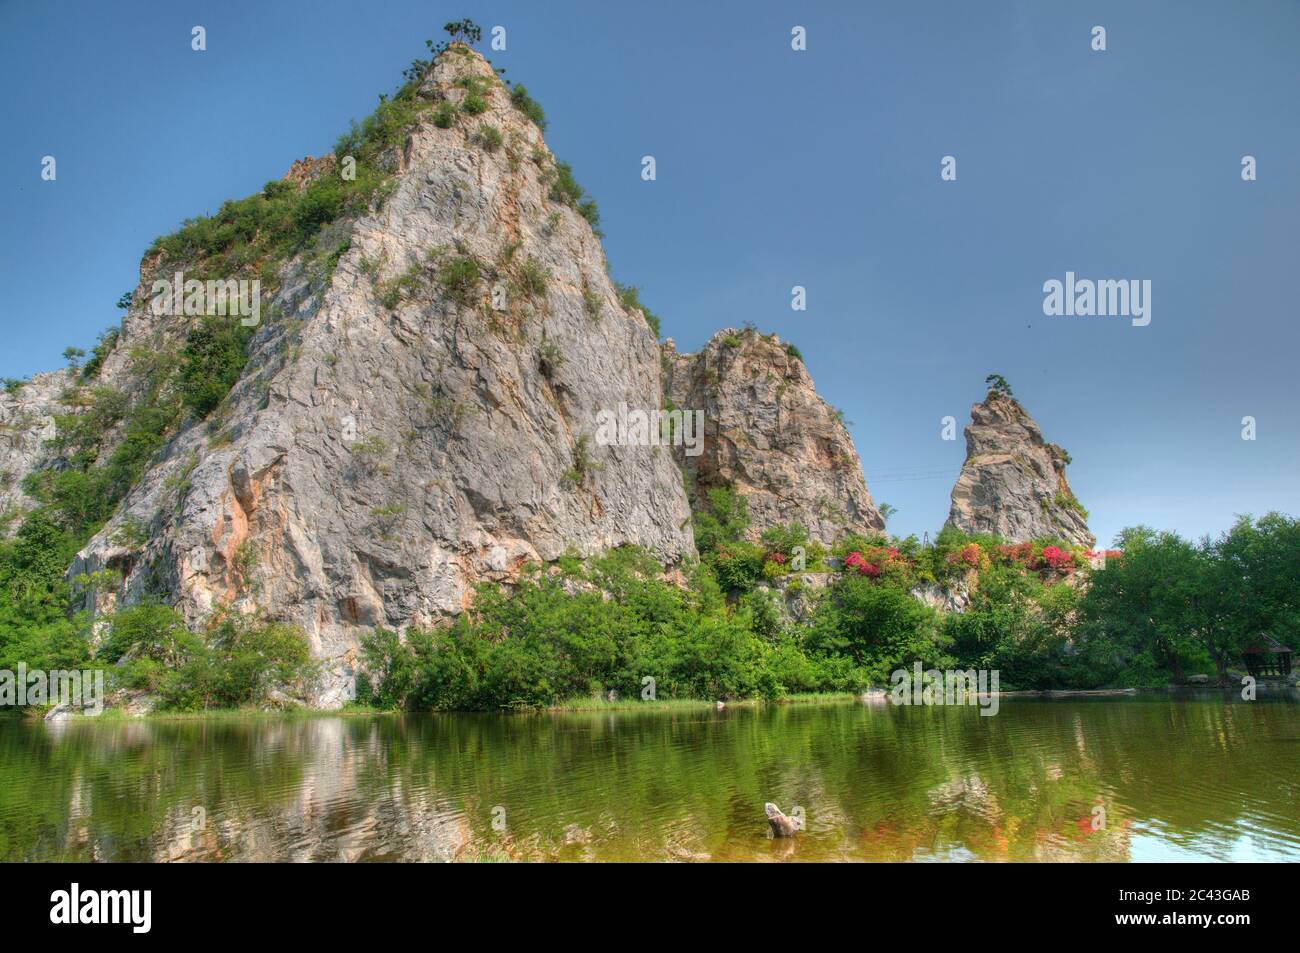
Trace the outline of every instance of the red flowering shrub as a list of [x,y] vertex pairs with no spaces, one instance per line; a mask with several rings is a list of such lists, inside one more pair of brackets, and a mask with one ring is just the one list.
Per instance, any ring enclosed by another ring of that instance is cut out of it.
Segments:
[[959,550],[948,552],[945,557],[947,564],[962,571],[976,570],[977,571],[987,569],[990,564],[990,557],[978,543],[968,543]]
[[879,562],[870,562],[861,552],[853,551],[844,558],[844,566],[846,570],[853,570],[872,579],[878,578],[881,572],[881,566]]
[[1004,558],[1008,565],[1015,564],[1032,568],[1035,561],[1033,545],[1030,541],[1017,544],[998,547],[999,552]]
[[768,552],[765,557],[765,561],[775,562],[779,565],[784,565],[788,559],[782,552]]
[[1052,570],[1065,570],[1073,568],[1073,554],[1054,545],[1044,546],[1043,559]]

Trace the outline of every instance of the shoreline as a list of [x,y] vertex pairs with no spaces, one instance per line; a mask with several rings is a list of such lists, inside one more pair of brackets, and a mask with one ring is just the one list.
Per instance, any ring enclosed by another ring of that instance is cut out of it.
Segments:
[[[574,698],[547,707],[533,710],[529,713],[552,713],[598,711],[615,711],[648,709],[717,709],[720,701],[701,699],[668,699],[649,701],[634,699],[611,701],[588,698]],[[776,699],[753,698],[721,701],[724,710],[734,708],[752,708],[768,705],[776,706],[857,700],[861,698],[861,694],[846,692],[813,692],[796,694]]]
[[[753,709],[761,707],[880,701],[888,701],[889,689],[874,688],[862,693],[840,692],[799,693],[776,699],[755,698],[734,700],[678,699],[642,700],[638,698],[611,701],[598,698],[572,698],[547,707],[485,711],[411,711],[358,706],[354,705],[330,710],[304,707],[281,709],[212,709],[200,711],[160,711],[131,714],[120,708],[107,708],[101,715],[69,714],[57,720],[56,724],[83,723],[284,720],[336,717],[349,718],[389,717],[417,714],[440,715],[547,715],[573,713],[642,711],[647,712],[725,710],[736,708]],[[1235,686],[1220,687],[1211,683],[1140,688],[1014,690],[991,693],[1001,698],[1016,699],[1129,698],[1141,695],[1168,695],[1184,692],[1207,694],[1235,693]],[[9,712],[8,717],[26,721],[44,721],[47,711],[29,710]],[[1300,685],[1261,683],[1260,687],[1271,693],[1278,690],[1300,691]]]

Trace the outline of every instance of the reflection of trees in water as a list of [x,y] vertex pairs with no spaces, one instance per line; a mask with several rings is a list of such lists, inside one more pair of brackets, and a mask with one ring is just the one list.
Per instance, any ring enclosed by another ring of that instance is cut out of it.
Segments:
[[[908,708],[835,705],[517,716],[465,715],[71,724],[56,739],[37,725],[0,725],[0,858],[333,860],[544,859],[1126,859],[1135,822],[1200,850],[1224,848],[1242,818],[1300,843],[1294,789],[1295,705],[1224,705],[1217,700],[1195,703],[1004,701],[1000,715],[985,718],[974,708]],[[807,812],[807,830],[790,842],[768,840],[761,806],[768,800]],[[192,808],[207,808],[207,829],[191,833]],[[1104,807],[1104,828],[1093,830],[1093,807]],[[505,828],[493,829],[494,809]]]
[[[445,839],[445,819],[433,805],[418,800],[396,812],[358,801],[354,795],[357,764],[381,756],[381,747],[358,744],[354,729],[368,730],[375,722],[312,718],[276,720],[152,721],[67,726],[55,741],[37,725],[0,733],[0,859],[87,860],[291,860],[358,859],[377,846],[402,840],[423,845],[431,856]],[[195,807],[207,812],[202,830],[193,830]],[[420,821],[404,825],[401,814],[414,811]],[[443,849],[449,857],[455,845]]]

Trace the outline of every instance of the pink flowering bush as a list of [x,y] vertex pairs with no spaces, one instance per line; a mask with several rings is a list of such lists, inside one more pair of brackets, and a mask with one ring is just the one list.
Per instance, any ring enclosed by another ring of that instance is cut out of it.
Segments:
[[872,579],[892,582],[902,586],[909,586],[915,583],[916,568],[908,557],[897,547],[883,545],[864,546],[846,553],[843,564],[845,572],[854,572]]
[[1073,570],[1074,560],[1073,554],[1054,545],[1050,545],[1043,548],[1043,560],[1050,569],[1067,572]]
[[989,558],[978,543],[968,543],[959,550],[948,553],[947,560],[950,565],[962,567],[967,570],[979,570],[989,567]]
[[878,578],[882,569],[879,564],[870,562],[859,551],[852,551],[844,558],[844,566],[846,570],[852,570],[873,579]]
[[1034,554],[1034,547],[1032,543],[1023,543],[997,546],[995,550],[998,560],[1001,564],[1009,566],[1016,565],[1026,568],[1034,568],[1036,560]]

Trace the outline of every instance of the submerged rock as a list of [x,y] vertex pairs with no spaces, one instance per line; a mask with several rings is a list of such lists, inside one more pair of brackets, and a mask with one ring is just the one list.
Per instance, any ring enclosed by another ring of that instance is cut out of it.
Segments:
[[764,807],[765,813],[770,827],[774,836],[779,837],[792,837],[800,830],[796,821],[785,814],[773,803],[767,802]]

